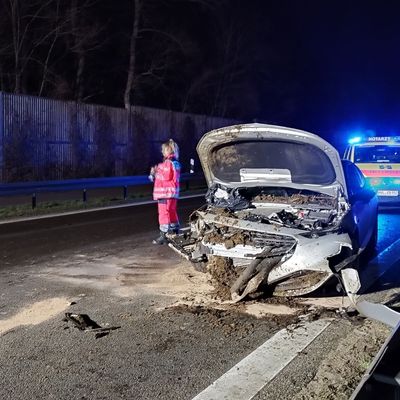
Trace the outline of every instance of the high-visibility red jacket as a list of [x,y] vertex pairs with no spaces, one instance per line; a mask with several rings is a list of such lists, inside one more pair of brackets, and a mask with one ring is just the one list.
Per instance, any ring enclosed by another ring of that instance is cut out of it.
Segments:
[[157,165],[155,175],[153,195],[153,199],[156,200],[160,199],[177,198],[179,197],[179,191],[180,187],[179,183],[180,177],[180,163],[175,159],[173,153],[161,163]]

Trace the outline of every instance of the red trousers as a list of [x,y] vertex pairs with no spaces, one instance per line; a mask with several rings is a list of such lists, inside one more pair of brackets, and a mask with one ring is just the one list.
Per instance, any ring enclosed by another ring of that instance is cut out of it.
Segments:
[[171,229],[179,228],[179,221],[177,213],[177,198],[169,198],[167,199],[158,199],[158,214],[160,229],[162,231],[167,232]]

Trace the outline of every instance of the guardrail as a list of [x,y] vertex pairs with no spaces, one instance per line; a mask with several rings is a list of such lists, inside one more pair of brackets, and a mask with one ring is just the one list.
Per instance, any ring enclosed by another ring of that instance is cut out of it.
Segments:
[[[128,196],[128,187],[132,186],[147,185],[153,184],[146,175],[138,176],[111,177],[107,178],[90,178],[69,180],[53,181],[26,182],[18,183],[0,184],[0,197],[27,195],[31,196],[33,210],[36,206],[38,193],[51,192],[82,191],[82,198],[83,202],[87,202],[87,191],[90,189],[115,188],[121,187],[122,191],[123,199],[126,200]],[[201,175],[189,173],[181,174],[181,182],[185,182],[187,191],[190,187],[190,183],[194,181],[201,181],[205,178]]]

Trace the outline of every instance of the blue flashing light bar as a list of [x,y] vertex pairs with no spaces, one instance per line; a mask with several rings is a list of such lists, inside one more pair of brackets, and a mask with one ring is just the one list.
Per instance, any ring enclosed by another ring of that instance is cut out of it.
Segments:
[[[374,142],[399,143],[400,141],[400,136],[373,136],[362,133],[354,132],[353,134],[348,141],[348,144],[352,145],[362,143],[370,142]],[[373,131],[366,131],[368,132],[372,132],[373,134]]]
[[361,142],[363,138],[359,136],[355,137],[353,137],[348,140],[348,143],[351,144],[356,144]]

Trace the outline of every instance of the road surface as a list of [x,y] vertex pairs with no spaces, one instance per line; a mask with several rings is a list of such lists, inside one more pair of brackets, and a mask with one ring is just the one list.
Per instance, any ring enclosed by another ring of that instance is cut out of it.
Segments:
[[[372,330],[377,335],[371,343],[370,354],[377,350],[382,339],[381,328],[370,327],[367,336],[362,331],[366,323],[358,317],[342,317],[336,311],[342,300],[338,298],[310,300],[311,305],[296,300],[251,302],[238,305],[221,304],[213,298],[212,289],[205,275],[192,270],[189,264],[165,246],[154,247],[150,240],[158,234],[155,205],[147,205],[10,224],[0,226],[0,399],[207,399],[215,398],[240,399],[290,399],[306,387],[320,369],[329,354],[335,355],[346,340],[357,347],[357,334],[367,338],[363,348],[368,348]],[[363,282],[371,299],[396,305],[400,279],[397,273],[400,256],[397,231],[400,215],[393,212],[380,214],[378,256],[370,267],[364,266]],[[97,340],[94,332],[81,331],[62,318],[66,312],[87,314],[102,327],[117,328]],[[180,202],[181,219],[186,221],[191,211],[202,204],[198,198]],[[258,381],[249,383],[249,373],[259,366]],[[242,392],[235,393],[235,381]],[[340,366],[347,361],[336,360]]]

